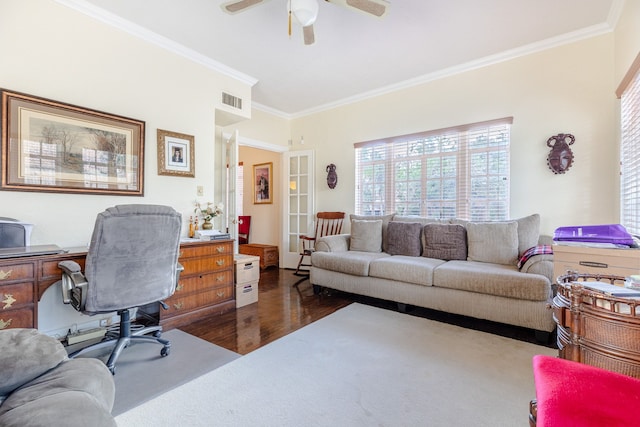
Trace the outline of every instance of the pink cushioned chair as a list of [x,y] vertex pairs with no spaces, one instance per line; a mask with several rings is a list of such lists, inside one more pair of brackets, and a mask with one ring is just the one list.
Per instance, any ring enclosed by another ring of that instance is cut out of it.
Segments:
[[638,379],[596,367],[550,356],[536,355],[533,359],[533,366],[536,394],[536,400],[531,402],[530,425],[538,427],[631,427],[640,425],[640,379]]

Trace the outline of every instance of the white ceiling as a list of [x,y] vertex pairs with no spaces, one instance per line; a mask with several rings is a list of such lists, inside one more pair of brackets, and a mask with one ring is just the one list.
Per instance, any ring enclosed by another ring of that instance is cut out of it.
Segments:
[[56,0],[152,41],[161,44],[215,68],[228,71],[251,83],[257,81],[252,92],[252,100],[258,107],[288,117],[294,117],[364,97],[417,83],[579,39],[611,31],[625,0],[390,0],[389,13],[381,19],[319,0],[319,16],[314,26],[316,43],[310,46],[303,45],[301,27],[294,25],[292,38],[287,35],[287,0],[273,0],[235,15],[225,14],[220,7],[224,0]]

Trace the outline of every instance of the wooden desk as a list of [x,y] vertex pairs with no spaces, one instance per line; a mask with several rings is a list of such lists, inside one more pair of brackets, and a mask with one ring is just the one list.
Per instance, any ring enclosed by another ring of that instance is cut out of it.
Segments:
[[[215,312],[223,312],[235,309],[235,300],[233,278],[233,240],[187,243],[181,245],[180,263],[185,267],[174,295],[166,301],[172,308],[164,313],[160,309],[160,322],[169,329]],[[62,273],[58,266],[59,262],[65,260],[75,261],[84,269],[87,248],[71,248],[68,253],[49,255],[9,258],[0,260],[0,329],[11,328],[38,328],[37,304],[46,290],[61,278]]]

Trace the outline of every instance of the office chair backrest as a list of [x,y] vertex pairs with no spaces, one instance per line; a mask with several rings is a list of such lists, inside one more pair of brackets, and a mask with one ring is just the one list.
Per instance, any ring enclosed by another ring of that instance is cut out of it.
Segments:
[[104,312],[139,306],[162,300],[172,295],[175,290],[180,239],[182,223],[180,214],[166,205],[120,205],[109,208],[97,216],[85,266],[85,274],[88,284],[85,310],[89,312]]
[[318,212],[316,216],[315,239],[326,236],[340,234],[342,230],[342,227],[345,214],[344,212]]

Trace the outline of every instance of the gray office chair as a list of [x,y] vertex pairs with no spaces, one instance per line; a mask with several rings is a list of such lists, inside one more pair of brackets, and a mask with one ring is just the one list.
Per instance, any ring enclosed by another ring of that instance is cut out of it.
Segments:
[[178,262],[181,225],[181,215],[170,207],[154,205],[121,205],[109,208],[97,216],[85,264],[84,275],[78,264],[72,261],[63,261],[58,264],[63,271],[62,282],[63,301],[71,305],[77,310],[87,314],[107,313],[116,311],[120,317],[119,335],[117,339],[108,339],[71,354],[71,358],[101,348],[114,347],[106,364],[115,375],[115,363],[121,352],[133,341],[142,341],[162,344],[161,356],[167,356],[170,351],[170,342],[161,338],[161,326],[154,326],[132,331],[131,326],[131,309],[158,301],[165,308],[164,300],[174,293],[179,274],[182,268]]

